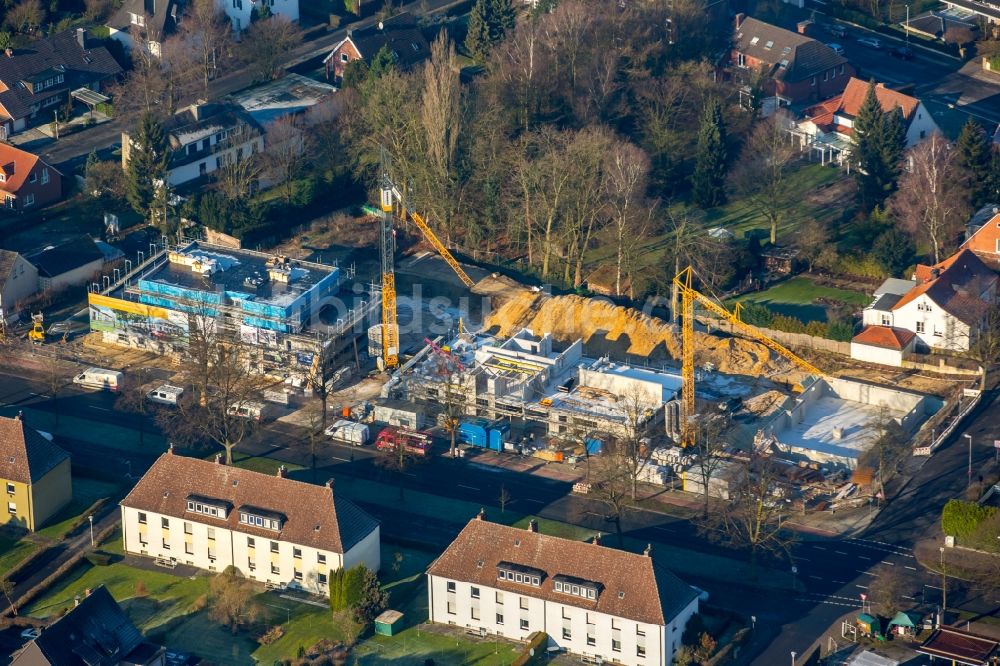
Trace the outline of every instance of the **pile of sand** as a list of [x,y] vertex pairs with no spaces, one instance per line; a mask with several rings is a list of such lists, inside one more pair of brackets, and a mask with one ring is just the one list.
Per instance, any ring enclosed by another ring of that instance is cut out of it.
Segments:
[[[617,306],[606,301],[573,295],[552,296],[521,289],[486,318],[486,328],[496,327],[500,336],[507,337],[526,326],[536,333],[548,333],[558,340],[569,342],[582,338],[591,354],[596,349],[613,346],[619,351],[656,360],[667,358],[680,359],[681,341],[679,328],[634,309]],[[718,337],[696,331],[696,364],[710,363],[722,373],[758,376],[772,373],[787,367],[784,359],[774,355],[762,344],[742,338]]]

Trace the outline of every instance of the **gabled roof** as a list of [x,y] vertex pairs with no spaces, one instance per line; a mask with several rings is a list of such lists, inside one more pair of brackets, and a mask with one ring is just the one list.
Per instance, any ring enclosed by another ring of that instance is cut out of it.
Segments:
[[0,249],[0,288],[4,285],[19,255],[15,252],[7,250]]
[[[133,508],[218,526],[259,537],[286,541],[331,552],[345,553],[375,530],[379,523],[349,500],[336,496],[331,485],[320,486],[166,452],[158,458],[121,504]],[[187,512],[187,499],[191,494],[230,503],[234,508],[225,519]],[[250,507],[285,516],[280,531],[246,525],[239,522],[240,507]]]
[[[734,48],[744,54],[766,63],[772,67],[772,77],[789,82],[801,81],[849,62],[845,58],[837,54],[825,44],[804,35],[752,18],[744,18],[736,30]],[[782,66],[783,61],[788,65]]]
[[37,482],[60,463],[70,457],[68,453],[25,424],[20,417],[10,418],[0,417],[0,478],[19,483],[32,484]]
[[978,322],[989,305],[979,297],[991,284],[997,282],[997,275],[992,271],[970,250],[962,249],[947,259],[933,266],[918,265],[915,272],[916,286],[900,299],[892,309],[898,310],[925,294],[935,303],[951,315],[963,322],[970,325]]
[[998,641],[985,636],[964,631],[947,626],[941,626],[933,632],[923,644],[915,650],[919,653],[940,658],[968,666],[985,666],[990,658],[998,649]]
[[37,267],[40,277],[53,278],[96,261],[103,260],[104,255],[90,236],[84,235],[70,239],[57,246],[50,246],[39,252],[28,256],[27,259]]
[[[428,570],[429,575],[482,585],[646,623],[665,626],[697,596],[697,592],[659,564],[652,555],[642,555],[584,542],[570,540],[494,523],[484,519],[472,519]],[[598,598],[594,600],[555,591],[554,579],[558,575],[598,584]],[[498,579],[498,566],[502,563],[536,570],[544,574],[538,587]]]
[[418,26],[413,16],[406,11],[400,14],[371,26],[348,32],[348,36],[336,45],[324,60],[326,62],[349,40],[365,60],[372,58],[383,46],[387,46],[395,55],[397,64],[401,69],[405,69],[420,61],[429,57],[429,44]]
[[3,173],[4,179],[0,184],[0,190],[11,193],[16,193],[24,183],[32,169],[41,160],[38,156],[5,143],[0,143],[0,169]]
[[[834,123],[834,115],[841,115],[854,119],[860,109],[867,95],[869,83],[860,79],[852,77],[842,93],[811,107],[804,112],[806,118],[815,124],[827,128]],[[905,122],[909,125],[920,102],[916,98],[888,88],[880,83],[875,86],[876,96],[883,111],[888,112],[898,107],[901,109]],[[850,127],[837,128],[847,134],[853,133]]]
[[982,259],[984,258],[995,261],[1000,253],[1000,214],[994,213],[982,223],[962,245],[959,249],[962,250],[966,249],[970,250]]
[[107,20],[106,25],[121,30],[127,30],[131,25],[131,15],[146,16],[145,34],[148,40],[162,42],[164,38],[173,32],[177,26],[177,18],[180,13],[179,3],[174,0],[125,0],[121,7]]
[[904,350],[915,336],[915,332],[892,327],[871,325],[867,327],[852,339],[852,343],[856,343],[898,350]]
[[40,636],[13,660],[12,666],[43,664],[55,666],[117,666],[121,663],[146,663],[146,659],[132,661],[130,657],[140,652],[148,654],[143,636],[126,615],[105,587],[101,586],[92,591],[67,613],[41,632]]
[[[76,31],[69,30],[32,42],[26,47],[13,50],[10,56],[0,55],[0,84],[4,89],[0,94],[0,104],[12,118],[20,118],[29,115],[33,104],[56,93],[75,89],[120,74],[122,69],[105,47],[87,44],[86,48],[81,46]],[[65,75],[65,82],[33,94],[21,82],[49,73]]]

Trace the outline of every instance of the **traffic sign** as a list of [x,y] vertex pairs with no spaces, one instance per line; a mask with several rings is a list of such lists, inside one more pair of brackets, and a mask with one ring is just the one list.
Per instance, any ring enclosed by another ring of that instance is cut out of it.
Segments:
[[860,596],[861,600],[863,601],[867,599],[867,595],[865,593],[861,593]]
[[994,447],[1000,449],[1000,440],[994,440]]

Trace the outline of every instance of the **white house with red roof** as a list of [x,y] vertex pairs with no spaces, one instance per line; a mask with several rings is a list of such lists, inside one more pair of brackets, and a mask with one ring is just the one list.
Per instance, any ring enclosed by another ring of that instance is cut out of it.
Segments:
[[[804,119],[796,124],[796,133],[804,144],[822,152],[823,157],[837,157],[841,160],[846,158],[854,141],[853,123],[867,95],[869,82],[852,77],[842,93],[804,110]],[[910,148],[939,130],[931,115],[921,101],[916,98],[886,87],[878,82],[875,86],[876,96],[883,111],[888,112],[900,107],[906,126],[906,147]]]
[[997,302],[997,275],[970,248],[964,247],[949,258],[935,265],[918,265],[911,280],[889,279],[876,291],[874,300],[863,312],[864,330],[852,339],[852,358],[890,365],[901,365],[902,355],[909,350],[939,350],[955,352],[967,351],[977,335],[987,309]]
[[960,248],[970,250],[985,263],[995,269],[1000,268],[1000,213],[994,213],[985,223],[973,232]]

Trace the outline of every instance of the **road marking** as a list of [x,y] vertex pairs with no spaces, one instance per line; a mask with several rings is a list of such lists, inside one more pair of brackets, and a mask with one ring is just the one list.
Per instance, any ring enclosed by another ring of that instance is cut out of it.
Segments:
[[843,555],[847,556],[845,555],[849,554],[843,551],[835,551],[834,550],[835,554]]
[[834,580],[830,582],[832,582],[835,584],[840,584],[842,585],[847,584],[847,581],[840,581]]
[[676,534],[676,531],[672,529],[660,526],[655,526],[654,529],[672,534]]
[[545,502],[540,500],[530,498],[526,498],[521,501],[541,504],[545,505]]
[[894,566],[894,563],[888,561],[884,561],[884,560],[880,562],[883,564],[885,564],[890,566]]
[[802,557],[796,557],[794,558],[796,562],[811,562],[812,560]]
[[467,489],[475,491],[480,491],[481,489],[474,487],[466,485],[461,484],[457,484],[458,487]]
[[924,586],[932,589],[941,590],[942,588],[937,586],[929,585],[925,584]]
[[92,409],[109,412],[112,411],[111,409],[98,406],[92,406],[91,409]]
[[867,586],[859,585],[861,584],[856,584],[855,587],[862,589],[866,589],[867,591],[868,587]]
[[904,598],[910,600],[915,600],[915,597],[904,595],[901,596]]
[[904,565],[904,569],[905,568],[909,570],[915,571],[919,570],[915,567]]
[[812,548],[820,550],[828,550],[824,547],[818,546],[816,545],[812,545]]
[[417,477],[417,474],[408,472],[403,472],[403,474],[409,476],[413,477]]
[[873,560],[873,558],[871,557],[860,555],[857,558],[869,561]]
[[810,575],[809,578],[817,580],[823,580],[823,578],[819,576],[814,575]]
[[348,459],[335,456],[331,456],[332,459],[344,462],[350,462],[352,461]]
[[50,398],[50,396],[46,394],[41,394],[32,392],[28,394],[30,395],[43,398]]

